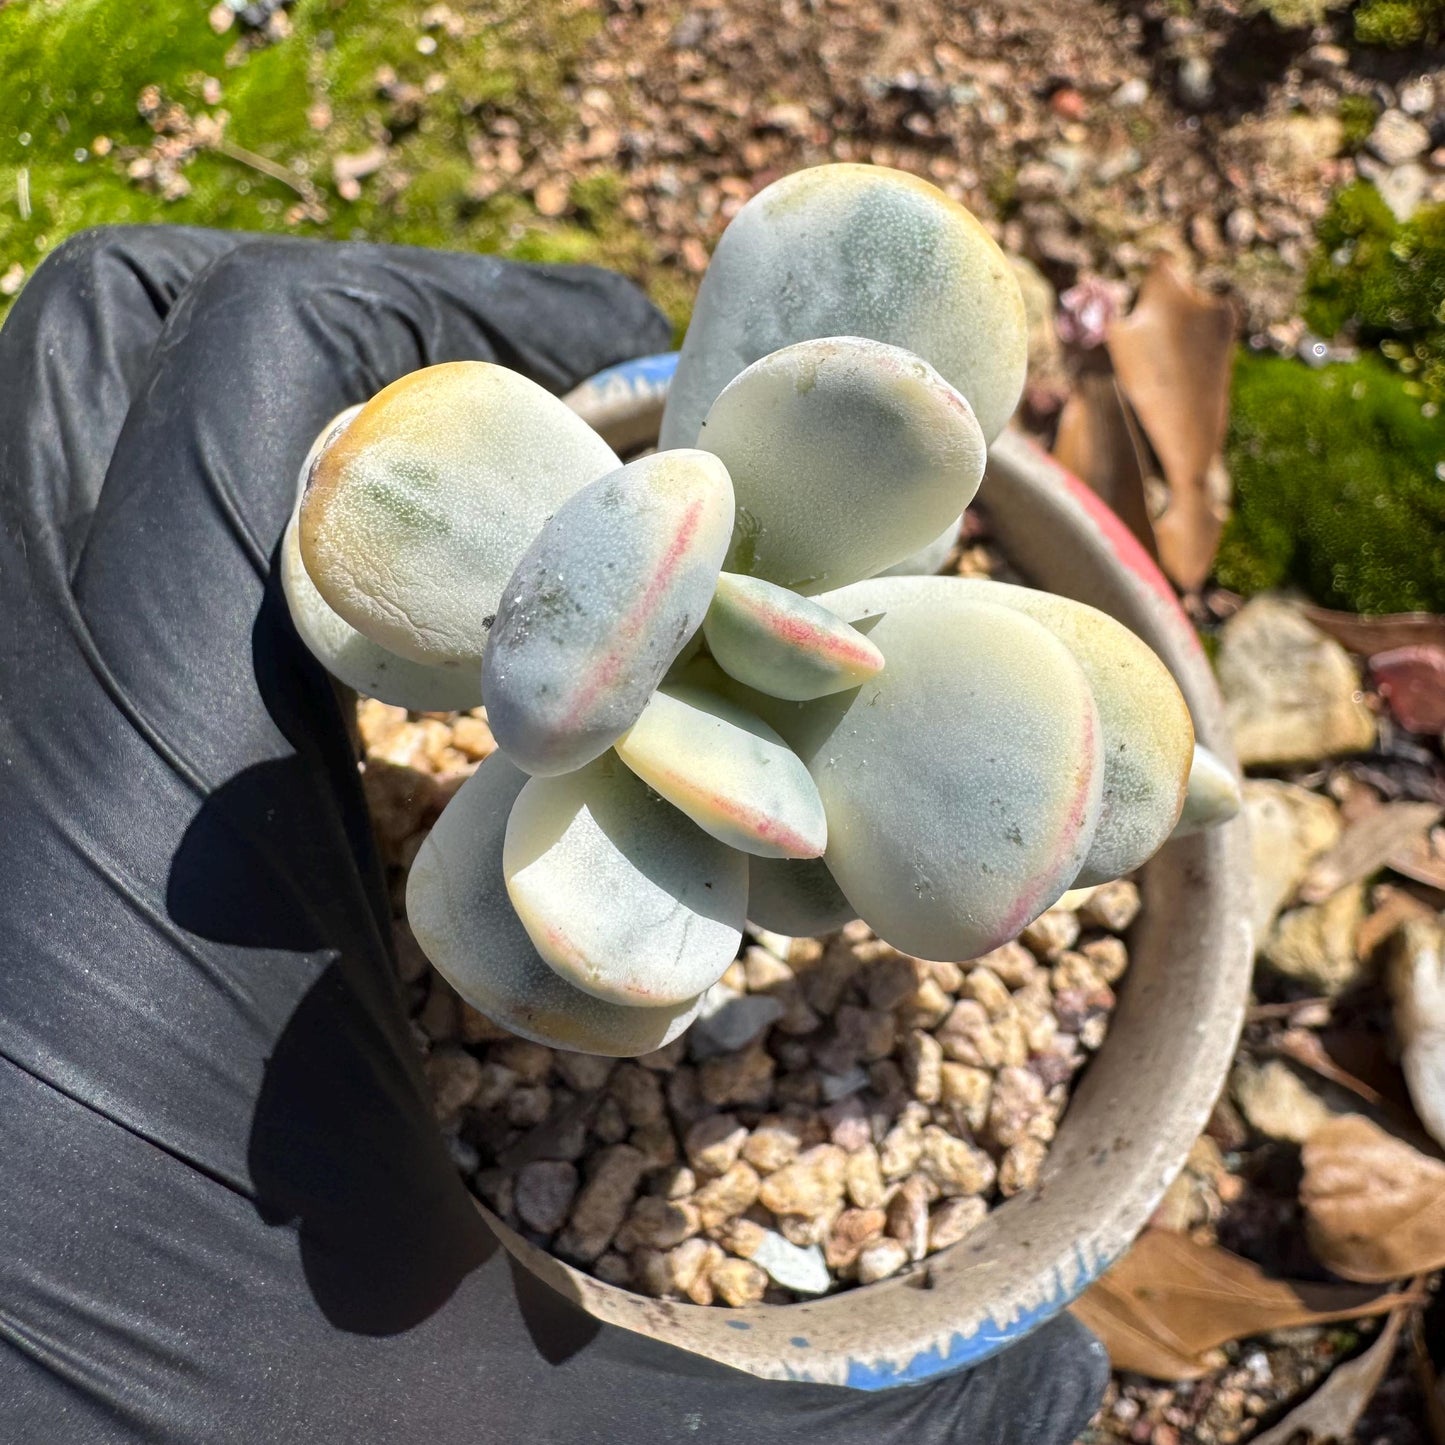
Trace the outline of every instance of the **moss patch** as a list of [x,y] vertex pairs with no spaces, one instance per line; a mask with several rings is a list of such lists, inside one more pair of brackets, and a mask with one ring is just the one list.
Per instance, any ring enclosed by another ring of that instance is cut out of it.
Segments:
[[1363,149],[1380,113],[1380,105],[1368,95],[1349,94],[1341,97],[1337,109],[1337,116],[1341,124],[1341,153],[1354,156]]
[[[601,23],[599,7],[576,0],[451,0],[444,23],[426,4],[397,0],[298,0],[287,12],[292,34],[272,44],[246,44],[236,28],[218,37],[198,0],[158,0],[140,7],[125,0],[11,0],[0,12],[0,277],[18,262],[26,274],[67,235],[93,224],[159,221],[492,251],[532,260],[591,261],[642,274],[651,262],[650,241],[620,214],[617,178],[593,175],[576,182],[567,213],[549,220],[505,178],[479,172],[473,154],[498,117],[507,117],[524,161],[540,146],[565,134],[572,120],[567,88],[581,51]],[[157,140],[136,102],[148,85],[193,117],[224,118],[225,142],[293,175],[292,186],[216,149],[201,149],[182,169],[190,193],[171,201],[137,183],[129,169]],[[386,147],[386,167],[363,181],[358,198],[344,201],[332,179],[333,158],[366,151]],[[315,195],[321,207],[312,218],[297,218],[298,187]]]
[[1235,368],[1228,460],[1234,484],[1236,510],[1223,539],[1216,572],[1223,585],[1247,594],[1270,588],[1296,587],[1321,604],[1354,611],[1445,610],[1445,428],[1419,385],[1374,356],[1316,371],[1293,359],[1243,355]]
[[1416,376],[1435,400],[1445,400],[1445,204],[1423,207],[1405,223],[1397,222],[1374,186],[1358,182],[1337,194],[1319,226],[1319,246],[1305,286],[1305,319],[1325,338],[1347,333],[1365,344],[1375,344],[1407,376]]
[[1354,38],[1361,44],[1397,48],[1439,39],[1445,26],[1445,0],[1366,0],[1353,13]]
[[1435,401],[1445,400],[1445,203],[1421,208],[1407,223],[1397,222],[1372,184],[1356,183],[1338,193],[1318,228],[1319,247],[1307,277],[1304,317],[1319,334],[1329,337],[1346,334],[1367,345],[1374,344],[1406,375],[1416,377]]

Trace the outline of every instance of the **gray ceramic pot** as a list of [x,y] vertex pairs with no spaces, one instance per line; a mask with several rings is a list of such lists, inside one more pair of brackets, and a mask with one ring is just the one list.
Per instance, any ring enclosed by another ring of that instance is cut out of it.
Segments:
[[[905,1276],[806,1303],[733,1309],[661,1302],[601,1283],[539,1250],[492,1219],[506,1247],[532,1272],[596,1317],[759,1375],[886,1389],[968,1366],[1011,1344],[1061,1310],[1127,1249],[1182,1166],[1222,1087],[1243,1018],[1252,961],[1249,854],[1244,821],[1167,845],[1142,871],[1143,910],[1130,935],[1131,960],[1108,1037],[1073,1094],[1036,1188],[1001,1205],[973,1234]],[[1189,702],[1200,740],[1228,760],[1233,755],[1212,673],[1169,585],[1124,525],[1097,497],[1021,435],[1010,430],[996,441],[979,501],[1010,560],[1033,584],[1106,610],[1139,634],[1170,667]],[[623,451],[654,435],[672,358],[649,358],[588,382],[568,399]]]

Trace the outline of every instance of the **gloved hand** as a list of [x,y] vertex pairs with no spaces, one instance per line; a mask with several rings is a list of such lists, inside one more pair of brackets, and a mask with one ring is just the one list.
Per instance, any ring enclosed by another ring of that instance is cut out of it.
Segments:
[[456,358],[494,358],[559,391],[608,364],[667,344],[664,321],[626,281],[592,269],[515,267],[484,257],[167,229],[89,231],[65,244],[37,271],[0,333],[0,1159],[0,1436],[9,1442],[230,1441],[641,1442],[1070,1442],[1101,1394],[1106,1363],[1095,1339],[1066,1316],[970,1373],[880,1394],[758,1380],[587,1318],[514,1267],[478,1216],[439,1139],[393,975],[388,915],[340,699],[294,634],[272,570],[300,461],[324,421],[412,368]]

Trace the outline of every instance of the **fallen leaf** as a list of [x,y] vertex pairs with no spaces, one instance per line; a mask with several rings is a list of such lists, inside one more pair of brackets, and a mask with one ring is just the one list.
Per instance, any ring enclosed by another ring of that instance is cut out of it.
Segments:
[[1413,645],[1376,653],[1368,659],[1371,679],[1400,726],[1408,732],[1418,735],[1440,734],[1445,728],[1445,647],[1437,645]]
[[1329,1019],[1334,1000],[1324,996],[1312,996],[1303,998],[1262,1004],[1252,1003],[1246,1011],[1246,1021],[1251,1023],[1276,1019],[1286,1019],[1289,1025],[1311,1028],[1322,1026]]
[[1424,761],[1398,756],[1377,756],[1370,759],[1353,759],[1343,765],[1353,777],[1368,784],[1387,800],[1405,799],[1445,804],[1445,781],[1435,760]]
[[1326,790],[1339,804],[1342,820],[1348,825],[1381,806],[1384,801],[1379,792],[1367,782],[1351,774],[1345,766],[1334,770],[1328,780]]
[[1147,508],[1142,440],[1120,397],[1113,375],[1097,370],[1083,375],[1062,410],[1053,455],[1061,465],[1081,478],[1121,518],[1150,554],[1157,558],[1154,535]]
[[1320,1445],[1347,1445],[1354,1437],[1354,1429],[1380,1385],[1391,1362],[1402,1327],[1414,1306],[1401,1305],[1391,1312],[1375,1341],[1362,1354],[1335,1367],[1318,1389],[1271,1428],[1252,1438],[1251,1445]]
[[1368,1103],[1378,1106],[1385,1102],[1381,1093],[1368,1083],[1356,1077],[1338,1064],[1326,1050],[1318,1035],[1310,1030],[1302,1028],[1289,1028],[1273,1043],[1277,1052],[1347,1090]]
[[1356,933],[1356,951],[1363,958],[1368,958],[1404,923],[1413,918],[1433,918],[1436,911],[1409,891],[1390,884],[1380,884],[1371,893],[1372,910],[1361,923]]
[[1304,903],[1321,903],[1347,885],[1367,877],[1382,868],[1395,853],[1404,851],[1414,840],[1425,835],[1440,819],[1445,808],[1429,802],[1402,802],[1385,803],[1369,811],[1348,825],[1337,842],[1311,864],[1298,890],[1298,898]]
[[1404,1297],[1356,1287],[1269,1279],[1257,1266],[1221,1248],[1196,1244],[1186,1236],[1152,1228],[1141,1235],[1129,1252],[1074,1303],[1072,1312],[1102,1339],[1115,1367],[1163,1379],[1198,1379],[1216,1366],[1208,1354],[1223,1343],[1283,1328],[1372,1316],[1393,1309]]
[[1382,1282],[1445,1266],[1445,1163],[1428,1157],[1361,1116],[1349,1115],[1330,1121],[1315,1132],[1302,1149],[1304,1172],[1300,1190],[1311,1248],[1321,1263],[1343,1278],[1365,1282]]
[[1422,612],[1365,616],[1306,605],[1303,613],[1314,625],[1353,652],[1367,656],[1383,651],[1418,645],[1445,646],[1445,616]]
[[1438,890],[1445,890],[1445,829],[1433,828],[1428,833],[1413,839],[1391,855],[1387,861],[1391,869],[1416,882]]
[[1219,494],[1227,488],[1220,459],[1226,432],[1235,325],[1232,307],[1186,282],[1167,258],[1160,257],[1146,278],[1131,314],[1111,326],[1107,344],[1122,393],[1131,406],[1161,466],[1171,491],[1169,507],[1153,523],[1162,568],[1181,589],[1195,592],[1208,577],[1222,532],[1226,509]]

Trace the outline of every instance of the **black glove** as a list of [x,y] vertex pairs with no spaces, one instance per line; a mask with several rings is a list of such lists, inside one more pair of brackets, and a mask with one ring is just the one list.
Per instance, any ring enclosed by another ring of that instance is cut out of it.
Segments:
[[483,256],[129,227],[81,234],[40,267],[0,332],[0,1247],[0,1436],[10,1442],[190,1441],[683,1442],[1068,1442],[1086,1422],[1107,1369],[1095,1339],[1067,1317],[970,1373],[882,1394],[759,1380],[586,1318],[516,1268],[485,1227],[442,1147],[390,963],[389,917],[340,700],[293,632],[272,569],[300,461],[324,421],[411,369],[455,358],[494,358],[559,391],[614,361],[666,346],[666,324],[630,284],[596,269],[515,267]]

